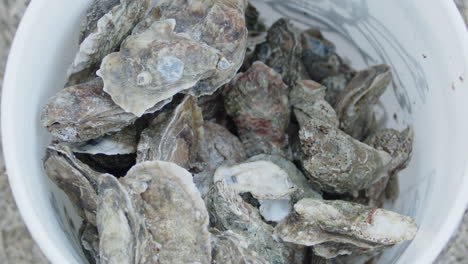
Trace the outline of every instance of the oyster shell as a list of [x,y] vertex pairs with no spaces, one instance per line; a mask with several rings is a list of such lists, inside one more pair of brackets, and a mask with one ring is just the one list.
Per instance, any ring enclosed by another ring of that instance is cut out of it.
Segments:
[[100,264],[99,253],[99,239],[98,232],[96,226],[91,224],[84,220],[80,229],[80,239],[83,251],[90,264]]
[[157,103],[167,99],[179,92],[192,87],[200,80],[212,76],[222,58],[216,49],[189,37],[187,34],[173,32],[177,22],[173,19],[167,19],[154,22],[149,28],[138,34],[128,37],[121,46],[121,51],[107,55],[103,60],[97,75],[103,78],[105,91],[111,96],[113,101],[127,111],[140,116],[147,110]]
[[173,163],[160,161],[147,161],[134,166],[125,177],[119,180],[108,177],[103,180],[100,186],[100,206],[98,212],[99,231],[101,242],[101,259],[107,259],[109,263],[211,263],[211,251],[210,238],[208,230],[208,212],[194,184],[190,173]]
[[198,107],[196,98],[191,96],[186,96],[178,106],[174,110],[168,109],[159,114],[141,134],[138,146],[137,159],[138,163],[145,161],[155,160],[168,161],[173,162],[184,168],[189,169],[191,165],[196,160],[199,149],[202,136],[202,129],[203,121],[201,109]]
[[80,43],[90,34],[96,30],[98,20],[101,18],[113,8],[120,4],[120,0],[93,0],[86,12],[86,14],[81,24],[80,34],[79,41]]
[[222,232],[215,229],[211,229],[212,237],[212,258],[213,264],[268,264],[268,262],[260,257],[255,251],[249,249],[248,244],[246,238],[229,230]]
[[276,155],[271,155],[262,154],[254,156],[248,159],[248,162],[259,161],[268,161],[273,163],[287,173],[288,177],[291,182],[296,188],[295,192],[291,194],[292,199],[294,203],[304,198],[311,198],[322,199],[321,194],[316,190],[314,186],[309,183],[307,179],[297,167],[293,163],[286,159],[280,156]]
[[326,94],[325,99],[331,106],[335,106],[337,101],[339,97],[343,92],[346,88],[351,78],[349,77],[345,74],[336,74],[338,75],[329,76],[325,77],[321,82],[321,84],[327,88],[326,90]]
[[99,197],[97,216],[97,226],[99,234],[99,251],[101,263],[153,263],[157,262],[157,255],[160,245],[156,243],[152,233],[148,229],[146,225],[146,219],[143,210],[141,200],[131,195],[131,190],[119,182],[116,178],[107,175],[100,180],[98,191]]
[[386,195],[387,186],[391,178],[393,178],[391,184],[388,189],[389,198],[396,198],[395,195],[398,195],[398,179],[396,174],[403,169],[407,167],[412,155],[412,150],[414,138],[414,133],[411,127],[409,127],[402,132],[392,129],[384,129],[373,134],[367,138],[365,142],[376,149],[384,151],[391,155],[392,159],[388,167],[388,175],[383,178],[378,182],[368,189],[366,191],[366,197],[368,197],[370,205],[377,205],[381,204]]
[[[69,75],[80,75],[80,72],[87,72],[98,65],[105,56],[115,50],[138,22],[142,19],[150,7],[152,0],[120,0],[120,4],[113,7],[106,14],[99,18],[99,14],[93,15],[91,12],[90,21],[86,20],[86,25],[91,25],[94,20],[98,19],[95,27],[90,27],[86,26],[84,32],[82,30],[82,38],[85,34],[89,34],[83,40],[72,64],[69,70]],[[105,9],[116,3],[111,0],[106,0],[105,4],[110,3]],[[97,8],[101,14],[104,11],[98,4]],[[92,32],[86,33],[92,29],[93,28]],[[91,9],[96,8],[92,6]]]
[[329,258],[343,254],[370,252],[382,249],[414,238],[417,228],[415,222],[409,217],[385,210],[368,207],[353,203],[341,201],[326,201],[306,198],[294,205],[295,214],[292,214],[278,225],[275,229],[275,234],[285,241],[308,246],[314,246],[314,253],[325,258]]
[[220,181],[224,181],[235,191],[239,193],[251,193],[254,198],[265,200],[279,199],[287,197],[295,191],[297,187],[292,182],[287,172],[283,170],[274,163],[267,161],[260,160],[258,161],[247,162],[231,166],[222,166],[217,169],[214,175],[214,182]]
[[79,215],[90,223],[94,225],[96,224],[97,193],[97,184],[101,177],[105,175],[97,172],[93,170],[88,166],[80,161],[74,156],[69,147],[62,144],[55,144],[48,147],[46,153],[44,160],[44,166],[47,176],[61,189],[66,193]]
[[131,188],[133,193],[143,200],[147,228],[154,236],[155,241],[160,245],[158,260],[162,263],[210,263],[211,255],[210,236],[208,230],[208,213],[204,203],[192,180],[192,176],[189,172],[173,163],[160,161],[151,161],[138,164],[132,168],[122,182]]
[[334,193],[352,193],[359,190],[368,188],[386,175],[388,166],[391,161],[391,156],[387,153],[383,151],[377,150],[351,137],[335,127],[317,119],[310,119],[306,125],[302,126],[299,132],[302,147],[303,155],[302,165],[307,172],[307,176],[324,191]]
[[117,132],[109,135],[105,135],[99,138],[90,140],[83,143],[72,144],[72,149],[74,153],[98,154],[113,155],[118,155],[135,153],[137,148],[138,140],[137,130],[136,126],[129,126]]
[[301,61],[302,47],[299,34],[288,19],[282,18],[275,22],[268,31],[266,42],[263,43],[257,46],[253,61],[257,60],[261,61],[282,75],[284,81],[288,86],[292,86],[297,80],[306,79],[310,79]]
[[348,134],[359,140],[363,140],[375,129],[376,123],[375,114],[372,108],[378,101],[380,97],[386,89],[392,79],[390,67],[386,65],[378,65],[357,73],[353,79],[349,83],[345,90],[340,96],[337,101],[335,108],[340,120],[340,128]]
[[204,198],[213,182],[214,171],[222,164],[233,164],[241,162],[247,158],[242,144],[239,139],[222,126],[211,122],[205,122],[203,126],[203,135],[199,152],[199,159],[201,162],[201,172],[195,173],[193,179],[202,196]]
[[[116,132],[127,126],[132,124],[136,121],[138,117],[125,111],[113,102],[109,95],[103,92],[103,84],[101,78],[97,78],[92,81],[86,83],[68,87],[62,90],[49,100],[48,104],[44,107],[41,118],[43,126],[58,140],[72,142],[81,142],[100,137],[107,133]],[[157,111],[170,102],[170,98],[153,106],[147,113],[152,113]]]
[[270,68],[261,62],[255,62],[247,72],[237,75],[224,91],[224,99],[225,107],[228,113],[233,119],[236,125],[241,140],[245,147],[247,155],[250,156],[263,153],[272,154],[288,155],[288,151],[286,132],[288,126],[290,113],[287,95],[288,91],[287,87],[283,82],[280,75]]
[[291,91],[289,95],[290,104],[293,106],[295,116],[300,126],[304,126],[312,118],[321,120],[334,127],[338,127],[339,121],[335,111],[331,105],[324,99],[325,97],[326,88],[320,84],[310,80],[302,80],[297,82],[293,89]]
[[219,181],[214,183],[207,196],[206,201],[210,214],[210,222],[212,226],[222,231],[230,230],[235,233],[245,238],[248,244],[247,247],[258,254],[258,256],[266,261],[266,263],[288,263],[289,252],[287,247],[282,243],[276,240],[273,236],[273,227],[265,223],[261,218],[257,209],[247,203],[231,188],[223,181]]
[[[328,77],[332,77],[343,74],[348,81],[355,72],[347,65],[343,61],[336,53],[335,45],[325,38],[319,30],[312,28],[301,33],[300,37],[302,46],[302,61],[308,74],[313,81],[322,82]],[[334,95],[335,90],[331,89],[329,96]]]

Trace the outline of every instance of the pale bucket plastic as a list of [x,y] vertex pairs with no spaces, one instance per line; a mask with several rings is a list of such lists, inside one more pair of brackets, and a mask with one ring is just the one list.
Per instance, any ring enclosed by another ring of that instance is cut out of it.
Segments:
[[[390,206],[394,211],[414,217],[420,228],[415,240],[385,251],[380,263],[387,264],[432,263],[456,229],[468,200],[467,158],[468,154],[468,41],[465,27],[452,1],[444,0],[306,0],[276,1],[254,0],[269,24],[281,16],[288,16],[301,28],[316,24],[325,32],[326,36],[337,43],[339,54],[351,61],[357,70],[373,64],[386,63],[393,67],[394,82],[377,109],[382,125],[402,129],[408,124],[413,124],[416,135],[413,158],[409,167],[400,176],[401,194],[396,203]],[[2,129],[5,159],[12,190],[21,213],[32,235],[51,262],[55,264],[86,263],[76,234],[81,222],[64,194],[53,185],[44,174],[41,160],[50,137],[39,121],[41,109],[47,100],[64,86],[66,76],[65,72],[77,48],[79,22],[90,0],[33,0],[22,21],[14,41],[8,63],[3,90],[2,111]]]

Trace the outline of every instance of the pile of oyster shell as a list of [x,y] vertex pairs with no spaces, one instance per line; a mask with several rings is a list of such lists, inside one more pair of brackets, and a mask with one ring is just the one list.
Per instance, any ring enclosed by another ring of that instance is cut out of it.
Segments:
[[336,54],[335,46],[314,29],[299,32],[287,19],[280,19],[268,29],[260,20],[258,11],[245,0],[96,0],[90,7],[82,25],[79,50],[70,68],[67,86],[50,99],[43,111],[42,122],[54,138],[46,153],[44,164],[47,174],[68,196],[83,219],[81,230],[82,247],[90,263],[274,263],[358,263],[379,255],[383,249],[413,238],[418,228],[412,219],[380,208],[385,199],[395,199],[398,194],[398,172],[406,167],[411,158],[413,138],[412,128],[402,131],[378,128],[374,107],[392,79],[389,66],[380,65],[356,72]]

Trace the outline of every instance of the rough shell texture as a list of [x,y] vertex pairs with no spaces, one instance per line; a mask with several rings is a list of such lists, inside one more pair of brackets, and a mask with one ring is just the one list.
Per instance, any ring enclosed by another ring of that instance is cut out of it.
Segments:
[[235,164],[244,161],[246,157],[245,151],[243,146],[239,139],[222,126],[211,122],[205,122],[203,126],[203,135],[199,151],[199,156],[201,171],[194,175],[194,181],[202,196],[204,198],[213,182],[214,171],[222,164]]
[[[75,57],[74,61],[69,70],[69,74],[78,74],[84,71],[89,71],[89,69],[97,66],[105,56],[115,50],[120,44],[130,33],[132,29],[144,16],[150,7],[152,0],[121,0],[120,4],[115,6],[107,13],[98,19],[96,27],[84,39],[81,43],[79,50]],[[98,17],[91,14],[91,19],[94,20]],[[105,1],[111,4],[112,1]],[[84,23],[90,23],[90,21]]]
[[84,220],[80,229],[80,238],[83,251],[90,264],[100,264],[99,251],[99,239],[98,232],[96,226],[91,224]]
[[268,263],[286,263],[289,255],[288,250],[283,243],[276,241],[272,234],[273,230],[272,226],[264,223],[257,209],[244,201],[240,196],[223,181],[219,181],[214,184],[207,196],[206,201],[210,214],[210,221],[212,226],[222,231],[230,230],[246,238],[248,244],[248,248],[255,252]]
[[212,228],[212,258],[213,264],[268,264],[268,262],[260,257],[256,252],[248,248],[248,243],[246,238],[229,230],[222,232]]
[[97,226],[99,234],[99,250],[101,263],[105,264],[124,263],[136,264],[137,263],[156,263],[159,246],[155,241],[154,235],[147,228],[141,200],[133,198],[129,189],[112,176],[106,176],[101,179],[98,190],[99,200],[97,214]]
[[[324,38],[320,31],[312,28],[301,33],[302,54],[301,58],[307,72],[311,79],[318,82],[323,82],[325,78],[343,74],[348,80],[355,72],[346,64],[343,61],[335,52],[336,49],[333,43]],[[334,95],[334,91],[333,89],[329,95]]]
[[338,127],[339,121],[335,111],[329,103],[324,100],[326,88],[318,83],[310,80],[300,80],[296,84],[289,94],[290,103],[293,107],[295,116],[300,126],[304,126],[311,119],[319,119],[334,127]]
[[44,161],[44,167],[47,175],[58,187],[64,191],[71,201],[80,216],[95,226],[96,222],[95,218],[97,203],[97,184],[99,180],[104,175],[93,170],[88,166],[80,161],[74,156],[69,147],[60,144],[56,144],[48,147]]
[[137,162],[155,160],[168,161],[173,162],[184,168],[189,169],[191,165],[196,159],[199,149],[202,136],[202,132],[203,120],[201,110],[197,104],[197,99],[191,96],[186,96],[178,106],[174,109],[168,109],[159,114],[141,134],[138,146],[137,158]]
[[288,126],[290,113],[288,101],[288,91],[287,87],[283,82],[279,74],[261,62],[255,62],[247,72],[237,75],[233,81],[224,90],[224,97],[225,107],[228,113],[233,119],[236,125],[240,138],[244,145],[248,156],[252,156],[260,153],[287,155],[287,143],[286,130]]
[[[111,97],[103,91],[103,84],[100,78],[97,78],[90,82],[65,88],[52,97],[44,108],[41,117],[43,126],[57,139],[62,141],[77,142],[81,142],[100,137],[107,133],[116,132],[136,121],[137,116],[126,112],[112,101]],[[160,109],[171,100],[169,99],[154,105],[147,113],[155,112]]]
[[120,0],[94,0],[87,9],[86,14],[81,24],[80,35],[79,42],[81,43],[88,35],[96,30],[98,20],[101,18],[113,8],[119,4],[120,4]]
[[372,133],[376,125],[375,114],[372,108],[378,101],[385,90],[391,81],[392,77],[390,67],[386,65],[378,65],[357,73],[353,79],[349,83],[345,90],[338,99],[335,108],[340,120],[340,128],[350,135],[359,140],[363,140]]
[[160,247],[157,256],[160,263],[211,263],[211,252],[210,235],[208,231],[208,213],[204,203],[192,180],[192,176],[189,172],[173,163],[160,161],[151,161],[138,164],[131,169],[126,177],[122,178],[122,182],[131,189],[132,194],[142,199],[146,223],[146,227],[153,236],[155,241]]
[[122,45],[120,52],[109,54],[103,60],[97,75],[103,78],[104,84],[104,91],[111,95],[113,101],[127,111],[139,116],[155,104],[171,97],[177,93],[192,87],[200,80],[212,76],[218,66],[221,56],[216,49],[189,37],[187,34],[173,32],[177,22],[173,19],[155,21],[148,29],[127,38]]
[[329,76],[325,77],[321,82],[321,84],[327,88],[326,90],[326,94],[325,99],[330,105],[335,106],[338,99],[340,95],[346,88],[350,80],[346,74],[336,74],[338,75]]
[[[306,198],[300,201],[294,206],[295,214],[292,214],[275,228],[275,233],[284,240],[290,242],[314,247],[315,254],[327,258],[334,257],[340,254],[349,254],[358,251],[364,253],[367,251],[373,251],[400,243],[404,241],[413,239],[417,231],[417,227],[414,221],[409,217],[385,210],[368,207],[358,204],[341,201],[326,201]],[[327,247],[327,243],[336,243],[341,244],[345,247]],[[328,248],[342,252],[330,252],[326,254],[321,250]],[[325,247],[320,248],[320,244],[324,244]]]
[[337,193],[351,193],[363,189],[368,188],[373,184],[386,175],[387,167],[391,160],[391,156],[387,153],[383,151],[377,150],[363,143],[358,141],[335,127],[316,119],[311,119],[306,125],[301,127],[299,134],[300,139],[304,156],[302,161],[302,165],[307,172],[307,176],[315,183],[319,185],[320,189],[328,192]]
[[298,33],[288,19],[280,19],[272,25],[268,31],[267,41],[257,46],[255,53],[254,60],[258,60],[263,62],[282,75],[284,82],[291,87],[297,80],[306,79],[310,79],[301,60],[302,48],[300,38]]

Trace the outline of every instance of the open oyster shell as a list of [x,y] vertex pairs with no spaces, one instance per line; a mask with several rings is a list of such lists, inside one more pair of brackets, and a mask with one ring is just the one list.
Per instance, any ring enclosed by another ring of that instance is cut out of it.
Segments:
[[[79,50],[69,70],[69,74],[73,80],[73,75],[79,75],[83,72],[88,72],[97,66],[106,55],[114,51],[129,34],[133,28],[144,16],[152,4],[152,0],[120,0],[120,4],[113,6],[103,17],[98,17],[115,3],[113,0],[107,0],[101,5],[96,5],[92,6],[85,21],[86,25],[82,30],[81,38],[84,38],[80,45]],[[97,19],[97,23],[94,28],[93,24]],[[98,11],[95,15],[93,10]]]
[[283,170],[275,164],[268,161],[260,160],[258,161],[251,161],[227,167],[222,166],[217,169],[214,175],[214,182],[221,181],[225,181],[229,187],[239,193],[251,193],[255,199],[269,200],[285,198],[287,197],[295,191],[297,187],[292,182],[287,172]]
[[248,71],[237,75],[224,91],[224,97],[225,107],[228,113],[233,119],[236,125],[240,138],[244,145],[248,156],[265,153],[268,154],[278,154],[288,156],[288,150],[286,132],[288,126],[290,113],[287,94],[288,90],[280,75],[272,69],[261,62],[255,62]]
[[[62,141],[75,142],[81,142],[100,137],[108,133],[120,131],[123,128],[134,123],[138,117],[130,113],[128,113],[113,102],[109,95],[103,92],[103,84],[101,78],[97,78],[92,81],[85,83],[68,87],[62,90],[49,100],[48,104],[44,107],[41,118],[42,123],[55,138]],[[171,100],[169,99],[155,105],[146,112],[151,113],[158,111]]]
[[79,143],[71,144],[72,149],[74,153],[82,153],[94,155],[94,154],[117,155],[128,154],[135,153],[137,149],[138,139],[137,130],[137,126],[128,126],[117,132],[112,134],[102,136],[102,137]]
[[186,96],[178,106],[174,109],[168,109],[159,114],[141,134],[138,146],[137,158],[137,162],[154,160],[169,161],[187,169],[194,163],[197,157],[202,139],[203,121],[201,110],[197,104],[197,98],[190,96]]
[[368,207],[353,203],[341,201],[326,201],[306,198],[294,205],[295,214],[292,214],[278,225],[275,229],[275,233],[285,241],[310,246],[314,246],[314,253],[325,258],[331,258],[341,254],[362,253],[376,251],[411,239],[415,236],[417,229],[415,222],[409,217],[385,210]]
[[375,130],[376,123],[375,114],[372,108],[378,101],[390,83],[392,78],[390,67],[387,65],[378,65],[357,73],[340,96],[337,101],[335,108],[340,120],[340,128],[345,132],[359,140],[363,140],[371,133]]
[[245,202],[237,193],[223,181],[214,182],[214,184],[207,196],[206,201],[210,214],[210,221],[211,225],[219,230],[224,231],[230,230],[235,233],[245,238],[248,244],[247,247],[257,253],[259,257],[263,259],[268,263],[287,263],[289,252],[287,247],[282,243],[276,240],[273,236],[273,227],[264,222],[259,214],[258,209]]

